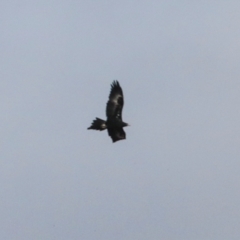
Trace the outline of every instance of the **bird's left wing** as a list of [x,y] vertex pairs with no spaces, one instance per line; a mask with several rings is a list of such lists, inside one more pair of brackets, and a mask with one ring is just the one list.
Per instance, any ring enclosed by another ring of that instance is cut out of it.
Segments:
[[109,128],[108,131],[109,136],[111,137],[113,142],[115,142],[121,140],[126,139],[126,135],[123,129],[124,128]]

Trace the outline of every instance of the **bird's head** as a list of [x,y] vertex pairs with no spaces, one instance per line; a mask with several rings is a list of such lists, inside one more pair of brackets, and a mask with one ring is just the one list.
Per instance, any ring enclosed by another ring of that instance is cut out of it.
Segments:
[[123,122],[123,127],[130,126],[130,124]]

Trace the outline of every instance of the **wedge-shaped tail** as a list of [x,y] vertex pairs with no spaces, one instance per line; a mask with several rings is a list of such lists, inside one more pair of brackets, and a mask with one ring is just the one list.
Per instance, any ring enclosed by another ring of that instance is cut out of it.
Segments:
[[107,128],[106,123],[107,122],[101,119],[97,118],[94,120],[93,121],[91,125],[88,129],[98,130],[101,131],[106,129]]

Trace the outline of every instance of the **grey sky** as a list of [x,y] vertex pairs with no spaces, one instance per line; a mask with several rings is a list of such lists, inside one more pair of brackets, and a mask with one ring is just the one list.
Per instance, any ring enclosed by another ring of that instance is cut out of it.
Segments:
[[[125,1],[61,1],[8,1],[2,0],[0,6],[0,164],[0,239],[9,240],[43,239],[48,240],[159,240],[213,240],[240,239],[240,173],[240,115],[239,111],[240,101],[240,2],[232,0],[226,1],[143,1],[139,0]],[[125,102],[122,118],[132,126],[126,128],[127,139],[113,144],[106,132],[86,131],[94,117],[105,118],[105,109],[111,82],[115,79],[119,80],[124,92]]]

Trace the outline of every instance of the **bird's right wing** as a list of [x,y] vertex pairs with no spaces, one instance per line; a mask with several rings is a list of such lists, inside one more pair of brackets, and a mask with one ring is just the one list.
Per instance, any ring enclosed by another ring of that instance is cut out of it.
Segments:
[[107,101],[106,114],[108,118],[117,118],[121,120],[122,120],[122,110],[124,103],[124,101],[122,89],[118,81],[113,81],[112,86],[111,84],[111,89],[108,102]]

